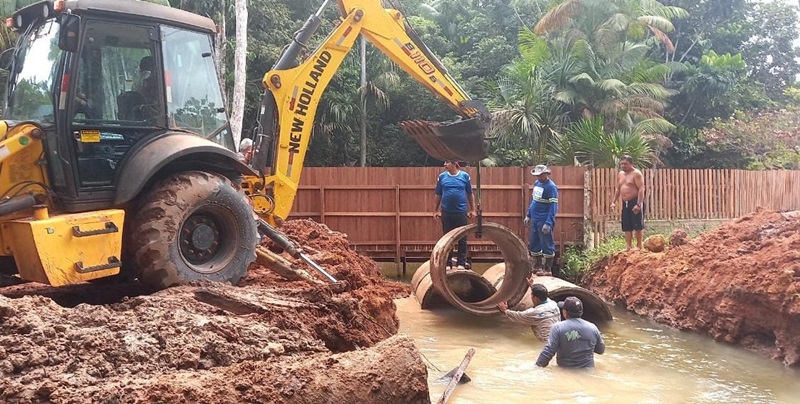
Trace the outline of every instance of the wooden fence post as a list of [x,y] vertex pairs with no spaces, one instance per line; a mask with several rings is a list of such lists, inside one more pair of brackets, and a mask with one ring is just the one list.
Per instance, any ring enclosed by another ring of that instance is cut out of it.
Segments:
[[590,167],[584,171],[584,200],[583,223],[583,241],[586,248],[590,250],[594,248],[594,239],[592,219],[592,171]]

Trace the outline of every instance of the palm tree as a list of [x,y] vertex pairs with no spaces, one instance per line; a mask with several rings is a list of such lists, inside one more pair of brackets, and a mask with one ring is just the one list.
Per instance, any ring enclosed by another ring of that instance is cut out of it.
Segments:
[[[545,14],[533,30],[542,34],[559,30],[559,36],[551,35],[548,40],[551,56],[550,61],[557,66],[549,70],[561,72],[555,79],[559,90],[557,98],[573,107],[573,118],[600,115],[604,117],[608,129],[630,129],[637,120],[659,118],[665,107],[665,102],[674,92],[667,90],[663,85],[666,76],[683,67],[678,64],[660,64],[649,61],[647,55],[654,43],[662,43],[670,49],[671,43],[665,33],[674,29],[668,18],[678,18],[687,15],[683,9],[666,6],[652,0],[569,0],[563,2]],[[526,40],[521,36],[520,43]],[[529,36],[534,33],[524,33]]]
[[526,71],[513,71],[514,68],[524,69],[524,64],[512,65],[507,77],[498,81],[498,90],[503,103],[493,116],[490,134],[497,138],[493,145],[506,150],[521,150],[523,154],[517,164],[533,164],[545,161],[548,146],[553,138],[557,136],[563,127],[566,119],[566,111],[559,102],[555,100],[555,87],[543,77],[541,69],[531,67]]
[[648,36],[648,32],[670,52],[674,52],[674,46],[666,33],[673,31],[674,27],[670,20],[687,17],[688,13],[682,8],[664,5],[655,0],[565,0],[554,7],[541,18],[533,30],[541,35],[556,31],[574,30],[580,32],[594,45],[602,47],[621,42],[642,40]]
[[665,138],[659,134],[672,129],[672,125],[665,126],[662,120],[653,119],[640,121],[631,130],[620,130],[606,131],[602,117],[593,117],[578,121],[569,126],[562,135],[555,138],[550,147],[551,152],[550,161],[560,165],[584,165],[592,167],[616,167],[619,163],[619,157],[626,154],[632,156],[635,162],[644,165],[657,164],[660,151],[664,146],[663,142]]

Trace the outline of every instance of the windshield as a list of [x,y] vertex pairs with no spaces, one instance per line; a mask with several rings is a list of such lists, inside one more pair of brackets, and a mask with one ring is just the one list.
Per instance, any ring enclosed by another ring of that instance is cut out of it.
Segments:
[[184,129],[197,133],[229,149],[233,149],[232,138],[228,125],[221,92],[212,55],[212,43],[208,35],[170,27],[162,26],[164,71],[170,127]]
[[43,24],[30,29],[19,39],[18,48],[11,70],[7,95],[7,106],[5,117],[11,120],[33,120],[42,123],[54,123],[54,85],[56,78],[57,63],[61,56],[61,51],[58,46],[58,24],[52,19]]

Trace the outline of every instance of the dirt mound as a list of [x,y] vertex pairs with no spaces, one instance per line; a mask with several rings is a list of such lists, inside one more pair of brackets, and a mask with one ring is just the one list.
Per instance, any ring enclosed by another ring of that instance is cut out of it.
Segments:
[[397,333],[398,323],[392,298],[408,293],[408,286],[384,280],[376,263],[351,251],[344,235],[311,221],[288,221],[284,229],[302,245],[309,245],[312,257],[337,277],[348,281],[344,291],[304,281],[286,281],[268,270],[254,265],[240,287],[202,283],[172,288],[154,294],[137,296],[142,290],[91,284],[57,289],[31,284],[0,289],[0,401],[105,402],[163,402],[167,401],[212,402],[321,402],[323,397],[341,397],[340,401],[409,402],[428,396],[425,369],[413,344],[403,339],[365,350]]
[[600,263],[587,279],[587,286],[606,299],[623,305],[629,309],[675,327],[707,333],[717,340],[740,345],[765,353],[789,366],[800,365],[800,259],[800,212],[785,214],[764,210],[759,210],[687,242],[684,246],[661,253],[624,252]]
[[671,247],[678,247],[684,245],[688,243],[689,239],[688,235],[686,231],[682,229],[676,229],[670,236],[669,243]]

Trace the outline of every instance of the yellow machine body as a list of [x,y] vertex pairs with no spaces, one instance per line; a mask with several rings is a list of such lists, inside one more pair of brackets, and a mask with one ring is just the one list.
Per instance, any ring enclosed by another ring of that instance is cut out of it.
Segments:
[[118,274],[121,266],[122,232],[124,217],[124,210],[110,209],[85,213],[67,214],[49,217],[45,213],[41,219],[30,217],[8,221],[2,224],[3,247],[6,254],[12,254],[16,261],[21,279],[59,286],[92,280]]

